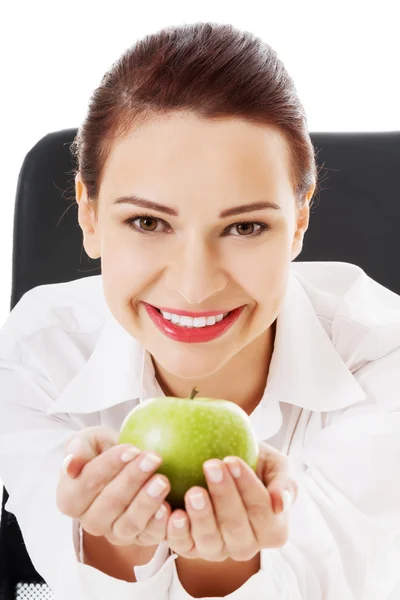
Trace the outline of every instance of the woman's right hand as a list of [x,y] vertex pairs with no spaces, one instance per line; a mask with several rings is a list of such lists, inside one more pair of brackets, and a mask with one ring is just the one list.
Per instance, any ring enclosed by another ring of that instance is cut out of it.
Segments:
[[[124,546],[135,544],[145,546],[150,546],[158,544],[165,540],[168,520],[172,511],[170,504],[164,501],[170,490],[170,483],[166,476],[154,473],[163,461],[157,453],[141,451],[128,444],[118,444],[118,433],[107,427],[99,426],[84,429],[75,435],[68,441],[65,459],[72,452],[74,457],[68,464],[66,473],[62,467],[57,488],[57,507],[64,514],[79,521],[85,531],[94,536],[104,536],[113,545]],[[134,451],[129,462],[123,462],[121,456],[129,449]],[[158,495],[153,496],[152,492],[156,492],[157,482],[163,482],[165,486]],[[150,457],[157,457],[158,463],[152,463]],[[157,519],[160,509],[163,513],[162,519]]]

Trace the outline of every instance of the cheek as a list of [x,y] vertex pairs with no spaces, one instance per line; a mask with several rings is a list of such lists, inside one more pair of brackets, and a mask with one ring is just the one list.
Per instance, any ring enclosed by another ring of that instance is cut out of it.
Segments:
[[280,262],[276,261],[269,264],[255,284],[254,298],[258,305],[257,322],[259,319],[261,323],[269,326],[278,316],[285,294],[289,274],[290,262]]
[[249,297],[262,306],[270,305],[269,298],[274,305],[279,301],[279,297],[284,292],[291,261],[291,246],[283,236],[277,236],[251,250],[246,249],[246,252],[236,252],[234,258],[230,266],[230,270],[235,281],[246,293]]
[[162,252],[153,245],[142,243],[137,238],[140,234],[123,231],[109,239],[102,245],[102,255],[101,260],[104,285],[107,290],[107,297],[112,298],[114,304],[126,300],[126,305],[134,301],[136,296],[140,296],[152,283],[162,270]]

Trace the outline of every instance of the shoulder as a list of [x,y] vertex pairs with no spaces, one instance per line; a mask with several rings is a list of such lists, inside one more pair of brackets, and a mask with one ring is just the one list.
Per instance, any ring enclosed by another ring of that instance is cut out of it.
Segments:
[[341,262],[292,262],[292,272],[301,284],[313,306],[314,310],[336,349],[352,372],[372,361],[378,360],[387,355],[400,349],[400,296],[380,284],[366,274],[364,270],[353,264]]
[[[364,270],[355,265],[337,262],[320,262],[316,263],[293,263],[293,272],[307,295],[334,348],[365,394],[365,400],[331,412],[325,425],[338,425],[337,429],[328,427],[318,439],[329,442],[326,446],[326,458],[339,456],[337,452],[332,454],[332,447],[341,448],[343,457],[354,456],[353,446],[357,446],[358,455],[365,461],[366,453],[372,448],[371,441],[373,434],[377,444],[379,436],[382,441],[382,447],[389,448],[389,435],[398,436],[400,399],[400,296],[380,284],[366,274]],[[320,457],[323,461],[324,449],[316,444],[314,457]],[[364,455],[360,445],[364,439],[366,451]],[[357,471],[358,467],[354,466],[350,471]]]
[[107,308],[103,291],[101,274],[61,283],[41,285],[26,292],[14,307],[0,330],[0,360],[16,360],[22,362],[22,357],[33,344],[40,337],[43,351],[49,352],[51,346],[55,350],[57,346],[67,343],[68,339],[96,334],[102,326],[106,318]]

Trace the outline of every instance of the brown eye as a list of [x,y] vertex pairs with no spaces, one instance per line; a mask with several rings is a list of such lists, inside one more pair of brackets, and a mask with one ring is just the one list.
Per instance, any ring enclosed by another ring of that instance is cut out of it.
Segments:
[[248,221],[243,222],[239,222],[235,223],[230,226],[224,231],[223,236],[239,237],[243,237],[254,238],[268,231],[271,228],[265,223],[254,222]]
[[168,223],[163,220],[159,218],[154,217],[150,215],[138,215],[138,216],[129,218],[125,222],[128,227],[134,231],[142,234],[151,233],[169,233],[171,228]]
[[254,233],[254,229],[255,223],[246,222],[244,223],[239,223],[236,225],[237,231],[240,235],[250,235]]
[[139,222],[140,224],[140,228],[146,231],[153,231],[156,229],[157,225],[157,220],[156,218],[146,217],[142,217]]

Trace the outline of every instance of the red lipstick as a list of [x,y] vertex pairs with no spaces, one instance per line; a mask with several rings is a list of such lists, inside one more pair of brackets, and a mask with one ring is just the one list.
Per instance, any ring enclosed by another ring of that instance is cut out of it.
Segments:
[[[233,310],[221,321],[217,322],[213,325],[207,326],[200,328],[179,326],[164,318],[160,312],[152,305],[143,302],[147,312],[153,322],[162,333],[173,340],[188,343],[200,343],[212,341],[227,331],[235,322],[239,317],[245,307],[244,305]],[[186,311],[182,311],[162,308],[163,311],[178,315],[198,317],[205,316],[214,316],[228,311],[215,311],[192,313]]]

